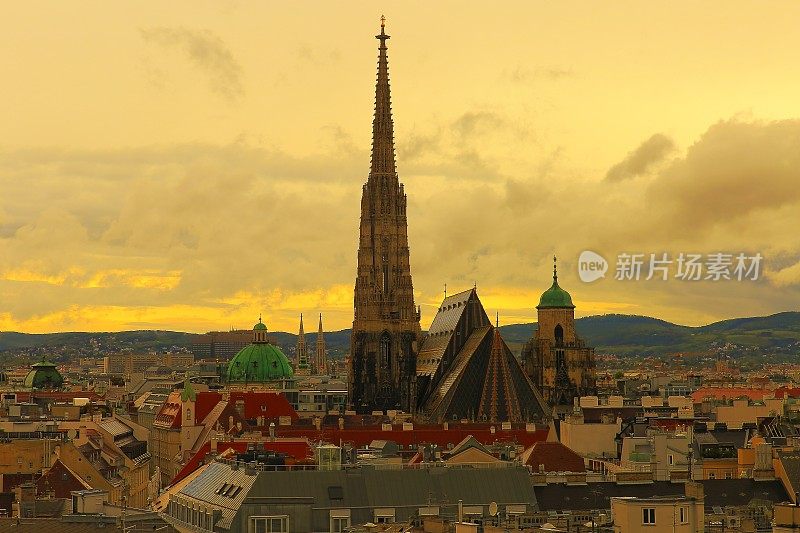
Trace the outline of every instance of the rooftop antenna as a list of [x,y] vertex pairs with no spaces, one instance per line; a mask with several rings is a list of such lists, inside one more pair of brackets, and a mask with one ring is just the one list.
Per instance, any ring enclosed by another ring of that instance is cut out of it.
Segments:
[[499,311],[497,311],[496,314],[496,328],[499,328]]
[[445,282],[444,287],[444,297],[446,300],[447,296],[447,285]]

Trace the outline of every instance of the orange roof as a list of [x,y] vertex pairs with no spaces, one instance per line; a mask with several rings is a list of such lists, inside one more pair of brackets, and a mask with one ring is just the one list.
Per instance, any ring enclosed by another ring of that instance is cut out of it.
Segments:
[[770,392],[766,390],[758,388],[730,387],[704,387],[692,393],[692,399],[694,403],[699,403],[706,399],[712,399],[719,400],[726,399],[728,400],[746,397],[752,400],[761,400]]

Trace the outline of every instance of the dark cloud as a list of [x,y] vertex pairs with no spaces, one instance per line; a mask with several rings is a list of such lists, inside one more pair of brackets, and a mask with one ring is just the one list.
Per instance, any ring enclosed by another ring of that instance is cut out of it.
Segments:
[[800,197],[800,120],[786,120],[770,122],[747,122],[732,120],[714,124],[687,151],[685,157],[676,160],[663,170],[647,191],[647,200],[662,211],[663,220],[675,220],[678,226],[701,230],[712,226],[735,227],[739,222],[755,215],[767,214],[775,220],[783,207],[794,211],[797,217]]
[[665,157],[675,150],[675,144],[671,139],[662,134],[654,134],[633,151],[628,154],[624,160],[610,168],[606,175],[605,179],[610,182],[616,182],[636,177],[644,174],[650,170],[657,164],[664,160]]
[[479,135],[491,130],[495,130],[506,126],[506,119],[498,113],[487,111],[471,111],[463,114],[453,121],[452,126],[453,130],[461,137],[470,137],[475,135]]
[[503,72],[504,77],[515,83],[521,83],[519,84],[530,83],[539,80],[556,81],[572,77],[575,75],[572,69],[555,66],[540,66],[532,68],[518,66],[512,70]]
[[[208,78],[211,89],[218,94],[226,99],[233,100],[240,98],[244,93],[241,67],[224,41],[217,35],[209,30],[199,30],[180,27],[156,27],[140,29],[143,39],[147,42],[156,44],[166,48],[172,48],[180,50],[190,61],[193,65],[204,72]],[[149,69],[150,76],[161,71]]]

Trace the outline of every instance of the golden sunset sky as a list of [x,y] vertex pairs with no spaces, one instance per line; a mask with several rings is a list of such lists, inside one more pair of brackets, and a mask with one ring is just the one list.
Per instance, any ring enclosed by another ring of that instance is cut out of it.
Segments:
[[[559,255],[561,285],[572,293],[579,316],[613,312],[649,315],[688,325],[799,308],[800,283],[800,2],[713,2],[323,2],[18,2],[5,4],[0,24],[0,329],[31,332],[166,329],[196,331],[252,326],[261,311],[270,329],[296,331],[299,313],[324,313],[327,330],[351,326],[360,193],[368,171],[379,17],[386,14],[399,175],[407,191],[412,270],[424,328],[431,322],[446,282],[450,293],[477,285],[487,310],[500,312],[502,324],[533,321],[538,297],[551,283],[552,254]],[[760,252],[765,258],[762,279],[746,282],[614,281],[613,260],[619,253]],[[613,261],[607,278],[587,285],[577,278],[577,256],[588,248]]]

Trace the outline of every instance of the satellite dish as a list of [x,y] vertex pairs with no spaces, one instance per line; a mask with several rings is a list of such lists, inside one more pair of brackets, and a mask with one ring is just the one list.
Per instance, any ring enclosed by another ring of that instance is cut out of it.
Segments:
[[70,429],[67,431],[67,435],[70,440],[74,440],[77,436],[77,430],[73,429]]
[[489,514],[492,516],[496,516],[498,513],[498,506],[496,502],[492,501],[489,505]]

